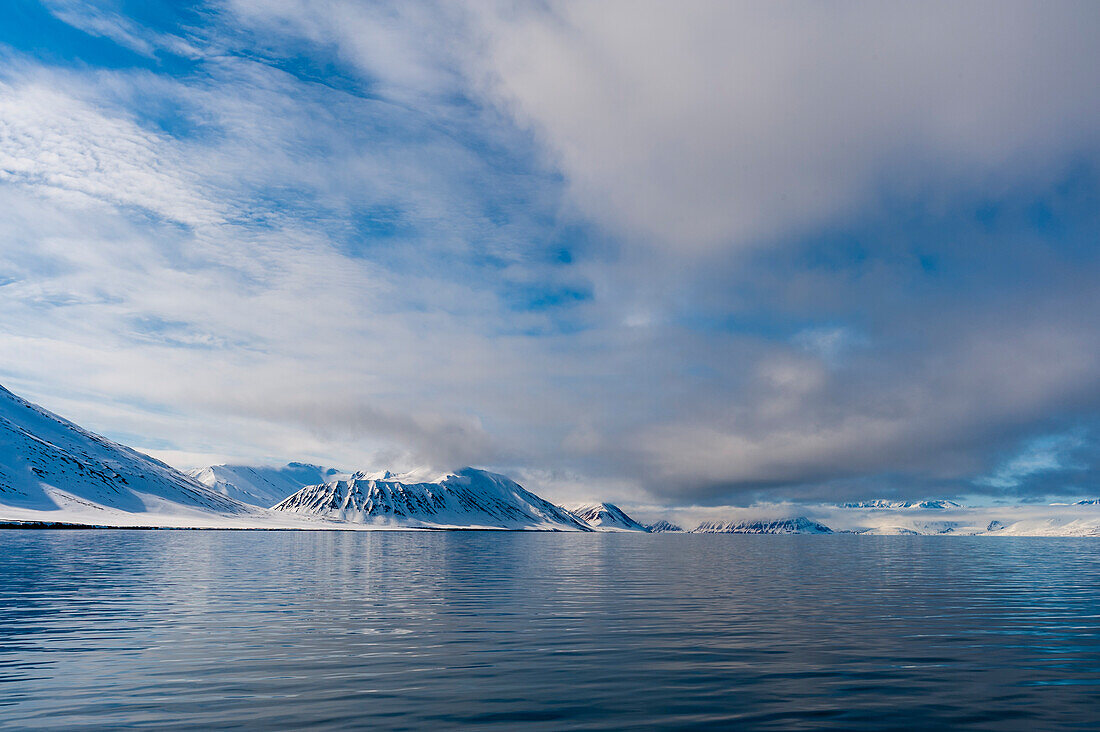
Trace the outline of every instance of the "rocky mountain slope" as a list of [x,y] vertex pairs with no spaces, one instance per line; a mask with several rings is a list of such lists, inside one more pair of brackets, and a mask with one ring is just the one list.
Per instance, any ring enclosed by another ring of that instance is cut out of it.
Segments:
[[584,504],[568,508],[571,513],[583,521],[592,528],[603,531],[631,531],[644,532],[649,531],[646,527],[633,519],[618,507],[610,503],[599,503],[595,504]]
[[252,508],[212,490],[203,484],[155,459],[88,431],[0,387],[0,519],[51,520],[96,523],[114,521],[119,514],[139,515],[155,523],[157,516],[247,516],[253,512]]
[[427,482],[412,482],[390,473],[376,475],[357,473],[348,478],[306,487],[273,507],[275,511],[370,525],[430,528],[479,528],[590,531],[590,527],[567,511],[536,496],[505,476],[471,468],[464,468],[437,481]]
[[772,520],[713,521],[703,522],[693,530],[693,533],[725,533],[748,534],[830,534],[834,532],[828,527],[804,517]]

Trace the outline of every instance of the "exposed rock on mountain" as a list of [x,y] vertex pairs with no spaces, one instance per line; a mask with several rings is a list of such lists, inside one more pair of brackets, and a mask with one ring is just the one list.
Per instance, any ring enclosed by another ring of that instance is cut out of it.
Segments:
[[591,527],[603,531],[635,531],[644,532],[649,531],[646,527],[633,519],[612,503],[600,503],[598,504],[584,504],[567,509]]
[[434,528],[485,528],[590,531],[590,527],[571,513],[536,496],[505,476],[471,468],[465,468],[434,482],[406,482],[399,476],[388,473],[377,475],[357,473],[349,478],[306,487],[273,507],[275,511],[315,516],[357,523],[390,526]]
[[661,520],[646,527],[650,533],[680,532],[684,532],[682,528],[665,520]]
[[748,534],[832,534],[832,530],[828,527],[804,517],[787,519],[750,521],[710,521],[702,523],[694,529],[692,533],[725,533]]
[[948,500],[900,501],[891,501],[879,499],[877,500],[854,502],[838,504],[840,508],[861,509],[910,509],[943,510],[962,507],[958,503]]

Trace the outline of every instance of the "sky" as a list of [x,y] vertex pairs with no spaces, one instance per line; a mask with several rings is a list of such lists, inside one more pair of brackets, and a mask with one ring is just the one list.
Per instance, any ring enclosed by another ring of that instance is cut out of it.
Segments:
[[7,0],[0,9],[0,384],[81,424],[183,468],[222,462],[272,464],[301,460],[350,469],[451,470],[467,465],[503,470],[546,497],[670,506],[935,497],[1024,502],[1100,495],[1100,18],[1097,2],[662,3],[658,2],[354,2],[342,0]]

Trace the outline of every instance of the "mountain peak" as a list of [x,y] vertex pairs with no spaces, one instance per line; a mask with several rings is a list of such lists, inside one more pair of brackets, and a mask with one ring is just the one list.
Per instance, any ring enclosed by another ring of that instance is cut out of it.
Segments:
[[614,504],[604,502],[592,504],[581,504],[568,509],[573,514],[590,526],[605,531],[632,531],[647,532],[647,528],[629,516]]
[[321,517],[362,524],[430,528],[487,528],[585,531],[591,529],[573,515],[527,491],[506,476],[468,467],[450,474],[438,481],[406,482],[386,471],[375,473],[358,472],[346,479],[338,479],[305,487],[276,505],[273,510]]

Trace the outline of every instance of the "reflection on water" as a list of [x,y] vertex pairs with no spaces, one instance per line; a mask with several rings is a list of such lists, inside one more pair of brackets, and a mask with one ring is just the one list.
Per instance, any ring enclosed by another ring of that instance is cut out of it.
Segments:
[[435,728],[449,726],[609,729],[636,726],[777,728],[951,727],[1052,729],[1100,726],[1100,540],[916,537],[534,534],[474,532],[408,533],[116,531],[0,531],[0,726],[316,727]]

